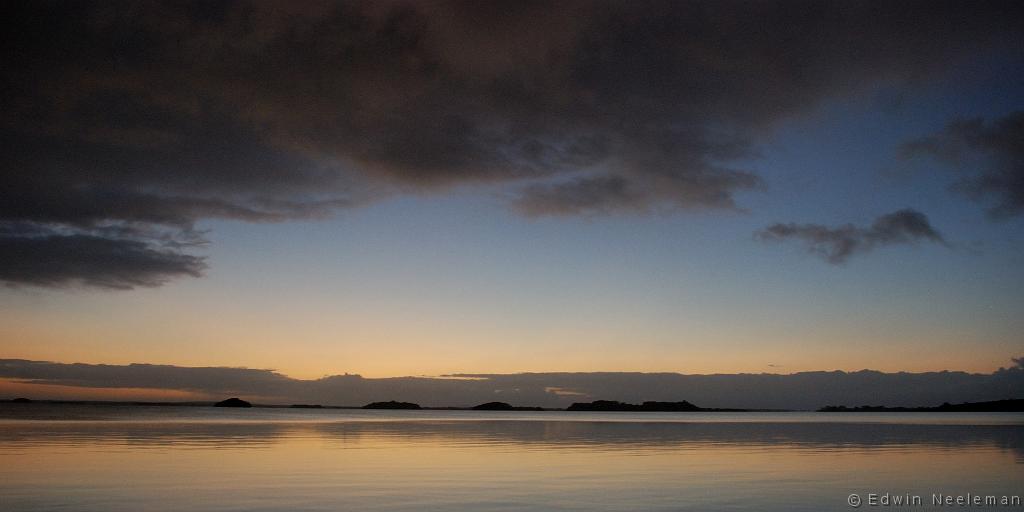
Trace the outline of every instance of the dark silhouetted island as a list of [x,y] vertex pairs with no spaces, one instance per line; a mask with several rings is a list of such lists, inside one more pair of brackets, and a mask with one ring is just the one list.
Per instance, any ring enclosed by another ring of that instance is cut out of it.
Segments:
[[253,407],[251,403],[236,397],[233,397],[214,404],[214,407],[225,407],[244,408],[248,408]]
[[12,403],[31,403],[34,402],[30,399],[22,397],[21,397],[11,400]]
[[666,402],[646,401],[639,405],[615,401],[601,400],[587,403],[574,403],[566,410],[571,411],[613,411],[636,412],[687,412],[708,411],[687,401],[673,402]]
[[415,410],[421,409],[420,405],[414,403],[404,402],[393,401],[381,402],[374,402],[361,407],[364,409],[392,409]]
[[507,411],[514,410],[513,406],[507,403],[503,402],[490,402],[478,405],[471,408],[474,410],[503,411]]
[[821,408],[817,412],[1024,412],[1024,399],[1010,399],[1005,400],[982,402],[967,402],[959,404],[944,403],[935,407],[893,407],[861,405],[856,407],[836,406],[828,406]]
[[498,411],[542,411],[545,409],[538,407],[516,407],[504,402],[490,402],[482,404],[470,408],[473,410]]

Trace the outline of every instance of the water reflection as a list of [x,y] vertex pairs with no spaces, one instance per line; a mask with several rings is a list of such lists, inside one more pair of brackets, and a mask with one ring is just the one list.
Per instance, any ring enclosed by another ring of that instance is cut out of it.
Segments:
[[791,511],[849,510],[844,499],[851,493],[878,492],[908,493],[957,492],[1010,494],[1021,492],[1024,457],[1024,424],[925,424],[826,422],[797,421],[739,422],[647,422],[626,416],[619,421],[585,421],[586,417],[549,415],[553,420],[508,421],[492,415],[485,421],[462,414],[456,422],[437,412],[412,421],[406,416],[342,415],[292,416],[293,411],[231,412],[183,411],[199,417],[133,410],[121,414],[111,410],[77,412],[73,421],[0,419],[0,502],[5,511],[265,510],[498,511],[748,510]]
[[414,422],[372,421],[315,423],[127,422],[106,421],[102,422],[0,422],[0,446],[11,449],[20,445],[79,444],[122,445],[142,448],[170,446],[204,448],[260,447],[296,438],[317,438],[346,445],[379,442],[383,440],[440,445],[514,445],[518,449],[658,450],[692,446],[736,445],[741,446],[784,446],[791,449],[830,451],[845,449],[899,450],[904,449],[973,449],[991,447],[1014,452],[1019,461],[1024,462],[1024,426],[1006,425],[910,425],[873,423],[680,423],[520,421],[418,421]]

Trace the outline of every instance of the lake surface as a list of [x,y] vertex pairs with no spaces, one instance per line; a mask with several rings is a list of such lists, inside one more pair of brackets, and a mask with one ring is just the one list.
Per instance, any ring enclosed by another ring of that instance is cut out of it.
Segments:
[[907,506],[870,506],[868,495],[921,498],[920,509],[1024,510],[1023,506],[933,506],[933,495],[1015,497],[1024,496],[1024,413],[630,413],[389,411],[24,404],[0,404],[0,510],[137,511],[236,511],[447,511],[818,510],[852,510],[847,499],[856,493],[864,509],[903,509]]

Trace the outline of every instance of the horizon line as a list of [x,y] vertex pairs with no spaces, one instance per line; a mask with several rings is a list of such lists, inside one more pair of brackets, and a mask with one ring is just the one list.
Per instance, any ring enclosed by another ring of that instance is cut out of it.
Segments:
[[[151,363],[141,362],[119,363],[103,363],[79,361],[69,362],[50,360],[0,357],[0,364],[11,362],[21,362],[45,364],[120,367],[140,366],[188,369],[223,369],[268,372],[293,380],[306,381],[313,381],[336,377],[358,377],[364,379],[390,379],[413,378],[453,380],[469,380],[484,379],[497,376],[534,375],[592,375],[611,374],[704,376],[749,375],[776,375],[783,376],[813,373],[855,373],[908,374],[958,373],[970,375],[990,375],[1014,366],[1001,366],[989,372],[973,371],[946,368],[920,371],[897,370],[888,371],[869,368],[851,369],[834,368],[830,369],[806,370],[783,373],[766,371],[758,372],[742,372],[685,373],[681,371],[597,370],[583,371],[577,370],[537,371],[525,370],[510,372],[457,372],[433,374],[414,374],[378,376],[366,376],[360,373],[347,372],[335,373],[324,373],[319,377],[311,378],[295,377],[275,368],[223,365],[186,365],[170,363]],[[1008,360],[1022,366],[1024,358],[1009,357]]]

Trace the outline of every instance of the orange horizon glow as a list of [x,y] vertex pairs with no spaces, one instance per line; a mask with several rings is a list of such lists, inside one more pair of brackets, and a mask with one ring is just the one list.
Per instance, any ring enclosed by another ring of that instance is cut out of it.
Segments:
[[196,401],[213,399],[208,394],[173,389],[155,388],[104,388],[22,382],[15,379],[0,379],[0,396],[23,397],[40,400],[105,400],[116,401],[129,400],[152,401]]

